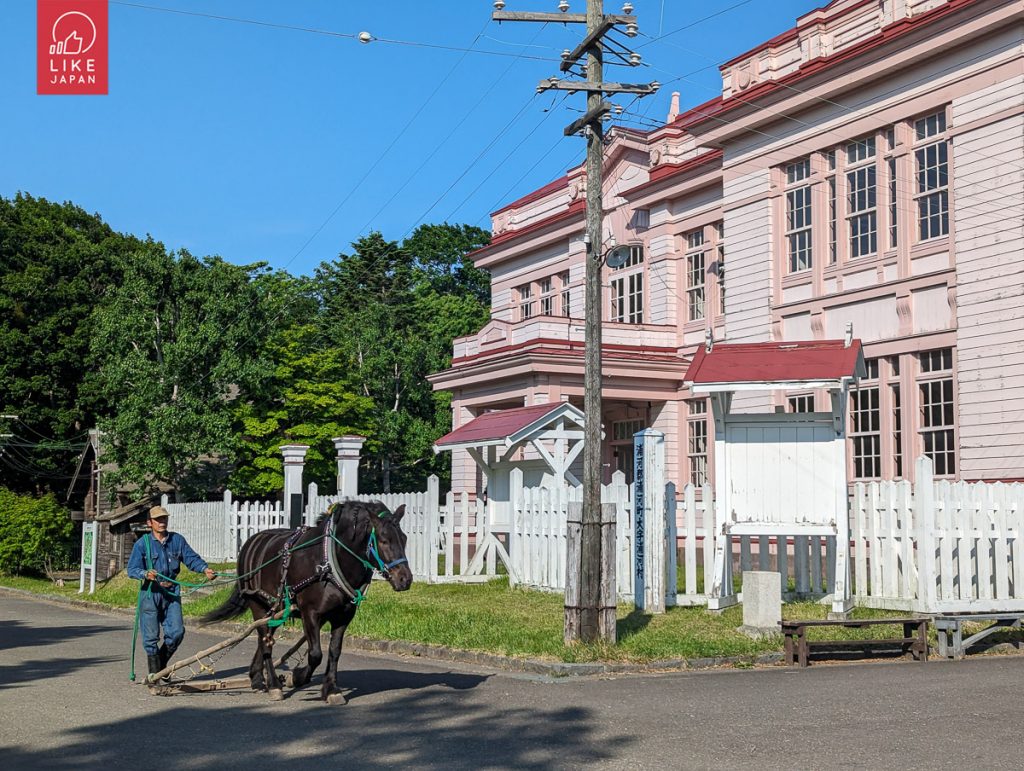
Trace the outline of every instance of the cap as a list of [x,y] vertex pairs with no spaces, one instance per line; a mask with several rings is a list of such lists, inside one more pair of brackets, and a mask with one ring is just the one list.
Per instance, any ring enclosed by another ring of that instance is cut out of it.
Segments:
[[160,506],[153,506],[149,511],[149,519],[165,518],[169,517],[169,513],[164,507]]

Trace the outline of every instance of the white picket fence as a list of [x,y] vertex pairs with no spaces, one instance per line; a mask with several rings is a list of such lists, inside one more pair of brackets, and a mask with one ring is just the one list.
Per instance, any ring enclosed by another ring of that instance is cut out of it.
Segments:
[[[930,613],[965,611],[1024,611],[1024,484],[934,482],[930,462],[922,457],[917,464],[917,482],[882,482],[854,484],[851,512],[853,595],[859,605]],[[381,500],[390,510],[406,505],[402,527],[408,536],[407,553],[416,580],[428,582],[477,582],[505,573],[512,583],[542,590],[564,591],[566,575],[568,504],[580,500],[579,488],[522,488],[521,477],[512,476],[510,527],[492,533],[496,502],[450,491],[442,502],[434,476],[424,492],[358,495],[359,500]],[[712,582],[715,516],[711,489],[688,485],[677,491],[672,483],[665,486],[666,543],[678,547],[667,551],[667,606],[706,603],[705,590]],[[779,573],[783,592],[789,596],[823,596],[834,591],[836,538],[809,536],[732,536],[731,551],[740,570],[772,570]],[[220,502],[165,504],[173,516],[173,529],[183,534],[200,554],[210,561],[233,561],[242,543],[257,531],[288,526],[281,503],[237,502],[227,492]],[[619,472],[603,490],[601,500],[616,504],[616,572],[619,597],[633,598],[633,489]],[[311,525],[339,496],[321,494],[310,484],[303,521]]]
[[884,482],[855,485],[852,517],[854,581],[854,595],[858,605],[925,612],[1024,612],[1024,484],[934,482],[931,462],[923,457],[917,461],[916,482]]
[[220,501],[171,504],[163,497],[162,504],[171,515],[171,528],[184,536],[192,548],[206,560],[212,562],[236,561],[240,546],[251,536],[263,530],[286,527],[285,513],[280,502],[235,502],[229,490]]

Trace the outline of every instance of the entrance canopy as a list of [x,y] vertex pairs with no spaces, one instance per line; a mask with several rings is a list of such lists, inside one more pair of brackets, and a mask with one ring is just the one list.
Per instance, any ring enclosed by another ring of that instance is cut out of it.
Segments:
[[[848,534],[846,410],[849,387],[866,372],[861,341],[852,339],[852,328],[848,327],[845,339],[787,343],[715,344],[711,339],[696,353],[684,378],[693,394],[709,394],[715,423],[715,495],[716,565],[708,607],[722,608],[736,601],[731,578],[731,537],[735,535],[835,537],[836,552],[834,612],[846,612],[851,605],[847,578],[849,538]],[[734,391],[784,391],[828,389],[830,398],[830,410],[804,413],[782,412],[740,414],[731,412]]]
[[690,383],[693,394],[752,390],[802,390],[815,388],[840,389],[866,374],[861,341],[850,339],[783,343],[715,344],[698,349],[683,379]]
[[500,465],[507,465],[516,451],[527,445],[531,445],[556,481],[566,479],[575,484],[579,484],[569,469],[582,449],[584,415],[580,410],[568,402],[554,402],[544,404],[487,412],[440,438],[434,445],[435,454],[445,450],[465,449],[489,479]]

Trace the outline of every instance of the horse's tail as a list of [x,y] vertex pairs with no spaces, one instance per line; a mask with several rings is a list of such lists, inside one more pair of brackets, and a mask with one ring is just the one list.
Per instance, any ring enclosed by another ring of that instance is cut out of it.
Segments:
[[211,611],[201,617],[198,622],[201,626],[219,621],[223,621],[236,617],[246,610],[247,606],[242,594],[240,586],[236,583],[230,596],[223,604]]

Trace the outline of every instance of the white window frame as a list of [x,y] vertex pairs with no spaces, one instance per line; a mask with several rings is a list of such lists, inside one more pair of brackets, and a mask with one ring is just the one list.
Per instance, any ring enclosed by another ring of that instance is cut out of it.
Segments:
[[788,273],[793,274],[813,269],[813,217],[811,175],[811,160],[809,156],[800,160],[787,164],[784,170],[786,180],[785,203],[785,237]]
[[916,228],[916,242],[923,242],[947,237],[949,233],[949,153],[948,130],[945,109],[912,121],[915,140],[913,153],[915,177],[914,188],[914,205]]
[[[846,218],[848,259],[855,260],[878,255],[878,169],[877,136],[869,135],[844,145],[847,163],[844,169],[846,188]],[[861,245],[866,237],[867,247]]]

